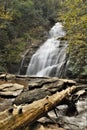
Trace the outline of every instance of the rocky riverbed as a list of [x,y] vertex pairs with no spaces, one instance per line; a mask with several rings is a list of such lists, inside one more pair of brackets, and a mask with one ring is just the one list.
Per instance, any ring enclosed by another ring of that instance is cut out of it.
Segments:
[[[75,81],[66,79],[62,79],[45,77],[41,78],[42,77],[35,77],[19,76],[7,74],[4,74],[0,75],[0,115],[5,111],[11,107],[14,106],[25,105],[33,102],[33,101],[41,99],[49,95],[51,95],[55,93],[56,91],[60,91],[67,88],[65,87],[74,85],[78,86],[76,92],[75,90],[74,94],[69,97],[68,103],[64,103],[66,102],[66,100],[61,104],[57,106],[56,107],[56,112],[53,110],[48,113],[45,117],[43,116],[33,124],[30,126],[28,126],[24,129],[27,130],[86,130],[87,128],[87,84],[76,83]],[[75,102],[74,106],[71,101],[75,101],[74,104]],[[73,105],[73,107],[71,107],[72,105]],[[72,99],[73,96],[73,100]],[[29,101],[30,99],[30,103]]]

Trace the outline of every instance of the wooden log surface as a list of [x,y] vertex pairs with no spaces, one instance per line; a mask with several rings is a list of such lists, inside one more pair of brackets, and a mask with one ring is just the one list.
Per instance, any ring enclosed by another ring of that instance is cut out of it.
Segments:
[[0,113],[0,130],[17,130],[21,129],[20,130],[25,127],[25,126],[29,124],[29,125],[36,121],[38,119],[43,116],[48,112],[54,108],[56,106],[66,97],[72,93],[76,88],[76,86],[71,86],[73,87],[70,87],[60,92],[58,92],[52,95],[53,96],[48,96],[44,98],[39,100],[27,105],[21,106],[16,107],[15,105],[13,109],[12,107],[9,111],[7,110],[5,111]]

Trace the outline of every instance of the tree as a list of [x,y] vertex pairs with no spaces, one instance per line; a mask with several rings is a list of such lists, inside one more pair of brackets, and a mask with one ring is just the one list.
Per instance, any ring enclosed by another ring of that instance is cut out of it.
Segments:
[[86,66],[87,62],[86,58],[87,56],[87,45],[86,41],[87,41],[86,35],[87,21],[87,14],[86,16],[87,8],[87,1],[85,1],[85,3],[81,0],[64,0],[66,1],[62,2],[63,10],[61,14],[61,10],[59,14],[61,20],[64,21],[64,25],[67,30],[67,34],[66,36],[68,40],[69,46],[69,58],[70,62],[69,67],[70,65],[70,70],[72,70],[74,76],[80,76],[84,73],[87,74],[87,73],[83,72],[85,71],[84,68]]
[[[56,20],[57,12],[58,12],[59,2],[58,0],[38,0],[36,3],[36,0],[4,0],[0,0],[0,44],[1,48],[0,53],[1,57],[4,57],[4,61],[2,60],[0,61],[0,65],[2,65],[6,66],[6,69],[9,68],[9,64],[12,64],[20,62],[20,56],[23,52],[27,45],[28,46],[29,46],[27,41],[28,37],[34,41],[38,39],[41,40],[43,36],[45,30],[49,29]],[[27,38],[24,37],[27,36]],[[14,60],[15,59],[17,60]]]

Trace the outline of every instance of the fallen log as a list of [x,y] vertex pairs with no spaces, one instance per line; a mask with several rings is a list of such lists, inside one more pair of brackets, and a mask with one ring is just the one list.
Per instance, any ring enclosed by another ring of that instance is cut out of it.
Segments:
[[58,105],[62,100],[73,92],[76,88],[76,86],[71,86],[73,87],[70,87],[60,92],[58,92],[52,95],[53,96],[48,96],[44,98],[34,102],[28,105],[15,107],[17,108],[15,113],[14,107],[1,113],[0,114],[0,130],[20,130],[18,129],[22,130],[25,126],[30,125],[36,121],[38,119],[43,116],[48,112]]
[[34,78],[30,80],[27,87],[25,87],[23,92],[16,97],[13,103],[17,105],[24,104],[28,103],[28,104],[33,102],[34,101],[39,100],[46,97],[47,95],[50,96],[58,91],[58,92],[67,88],[68,87],[76,84],[76,82],[72,80],[62,79],[54,78],[42,79]]

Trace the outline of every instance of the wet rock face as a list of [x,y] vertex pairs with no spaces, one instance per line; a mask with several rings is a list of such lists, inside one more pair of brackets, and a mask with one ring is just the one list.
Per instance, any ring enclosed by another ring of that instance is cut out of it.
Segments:
[[25,54],[24,54],[19,67],[19,72],[18,73],[22,75],[25,75],[26,74],[26,70],[30,61],[30,60],[32,56],[36,51],[42,43],[42,41],[39,41],[33,44],[29,45],[29,47],[25,52]]
[[[43,43],[44,41],[45,43],[45,41],[48,37],[48,28],[50,28],[48,24],[48,26],[43,29],[45,30],[40,30],[42,31],[38,33],[40,34],[36,33],[36,37],[34,40],[33,37],[31,42],[26,49],[24,53],[20,62],[20,65],[18,71],[19,69],[19,74],[23,75],[26,74],[26,70],[30,61],[30,60],[32,56],[38,49]],[[38,37],[39,35],[39,39]]]
[[32,126],[26,128],[25,130],[27,129],[28,130],[66,130],[62,128],[61,128],[56,124],[52,123],[44,124],[46,123],[43,124],[42,122],[42,124],[38,122],[34,125],[30,125]]
[[8,70],[6,70],[10,73],[14,74],[18,72],[20,66],[20,62],[18,63],[14,63],[7,65]]
[[[31,58],[31,57],[35,52],[39,45],[37,45],[37,47],[33,47],[35,46],[31,44],[29,47],[28,51],[26,50],[25,52],[26,54],[27,55],[23,54],[24,55],[20,57],[22,57],[18,63],[13,63],[7,66],[8,70],[8,72],[13,74],[18,73],[24,75],[26,72],[27,67]],[[26,52],[27,51],[27,54]],[[22,64],[22,62],[23,62],[23,63]]]

